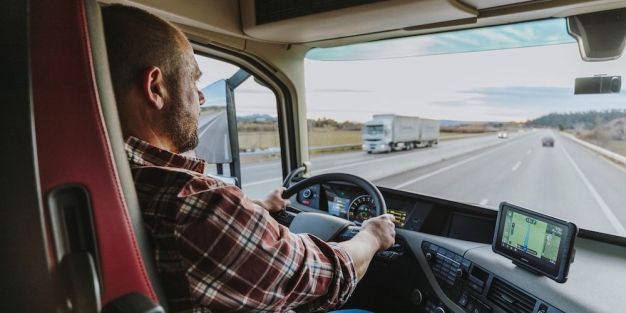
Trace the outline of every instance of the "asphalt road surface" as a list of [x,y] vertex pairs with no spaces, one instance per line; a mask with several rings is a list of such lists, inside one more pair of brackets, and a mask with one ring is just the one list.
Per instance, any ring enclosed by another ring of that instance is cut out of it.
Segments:
[[[580,227],[626,237],[626,170],[570,140],[550,130],[541,130],[536,132],[514,133],[507,139],[497,139],[495,135],[443,141],[437,147],[377,155],[369,155],[362,152],[355,152],[316,156],[311,159],[313,174],[340,172],[355,174],[374,181],[377,185],[469,203],[495,209],[502,200],[576,223]],[[260,197],[281,184],[281,169],[278,161],[242,164],[243,188],[250,196]],[[554,148],[540,146],[543,136],[551,136],[556,139]]]

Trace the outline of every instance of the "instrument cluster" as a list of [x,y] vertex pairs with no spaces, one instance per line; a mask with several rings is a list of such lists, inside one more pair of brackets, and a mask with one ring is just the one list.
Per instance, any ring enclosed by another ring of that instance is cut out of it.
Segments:
[[[371,196],[358,187],[352,185],[337,183],[317,185],[303,190],[298,194],[298,202],[312,208],[327,212],[332,215],[352,221],[357,225],[361,225],[364,221],[377,215],[377,210],[374,202]],[[414,203],[407,201],[401,201],[387,197],[385,199],[387,206],[387,213],[394,215],[395,221],[397,227],[413,229],[418,230],[423,220],[420,214],[412,214],[414,210]]]

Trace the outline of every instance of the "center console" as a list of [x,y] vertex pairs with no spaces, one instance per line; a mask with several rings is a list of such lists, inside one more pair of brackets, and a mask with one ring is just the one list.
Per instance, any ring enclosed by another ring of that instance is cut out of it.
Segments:
[[[563,312],[556,308],[529,294],[517,288],[474,263],[464,257],[428,241],[423,241],[421,249],[439,285],[446,296],[466,312],[473,313],[506,312],[533,313],[558,313]],[[437,299],[425,299],[425,312],[447,313],[452,311]]]

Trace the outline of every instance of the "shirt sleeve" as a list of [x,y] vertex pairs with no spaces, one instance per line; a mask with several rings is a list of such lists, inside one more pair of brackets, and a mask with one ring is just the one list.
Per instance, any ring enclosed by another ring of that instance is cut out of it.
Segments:
[[293,233],[270,217],[267,211],[259,207],[251,201],[235,186],[226,186],[210,191],[188,194],[181,198],[183,206],[180,210],[189,214],[178,224],[175,234],[190,286],[190,291],[200,304],[216,311],[244,311],[248,312],[297,310],[302,311],[326,310],[344,304],[357,285],[357,277],[352,260],[346,251],[337,244],[327,243],[313,236]]

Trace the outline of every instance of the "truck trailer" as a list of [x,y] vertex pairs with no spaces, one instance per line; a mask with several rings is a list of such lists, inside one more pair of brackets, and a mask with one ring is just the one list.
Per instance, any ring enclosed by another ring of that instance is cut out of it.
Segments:
[[419,147],[430,147],[438,143],[439,139],[439,121],[437,120],[391,114],[378,114],[373,116],[372,120],[365,123],[363,129],[363,142],[362,149],[368,153],[387,152],[402,150],[408,150]]

